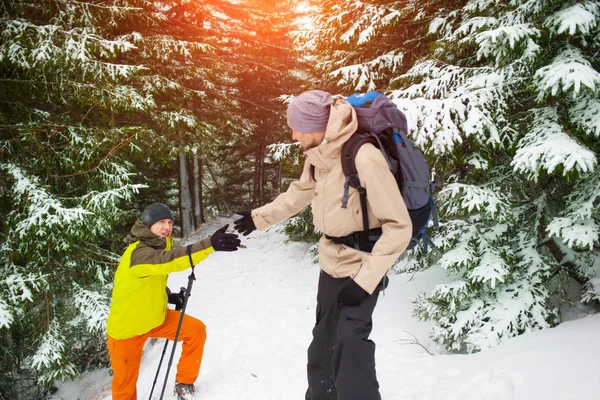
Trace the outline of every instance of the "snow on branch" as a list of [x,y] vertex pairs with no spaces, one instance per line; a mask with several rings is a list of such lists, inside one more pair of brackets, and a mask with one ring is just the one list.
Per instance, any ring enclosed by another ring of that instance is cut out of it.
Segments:
[[488,349],[498,344],[501,340],[519,335],[524,331],[533,331],[551,326],[547,321],[549,313],[545,307],[548,292],[537,282],[530,282],[524,280],[517,283],[513,283],[505,286],[495,294],[494,299],[488,297],[485,307],[478,307],[483,304],[474,301],[474,307],[464,312],[464,319],[472,322],[466,345],[469,351]]
[[480,33],[475,36],[475,42],[479,45],[479,49],[477,53],[477,59],[479,60],[493,56],[497,62],[501,59],[509,55],[511,50],[513,50],[517,44],[530,40],[540,35],[540,31],[532,26],[532,24],[518,24],[511,26],[501,26],[497,28]]
[[92,332],[96,331],[102,333],[105,331],[106,323],[109,311],[109,306],[110,298],[95,291],[87,290],[83,288],[75,283],[73,283],[73,301],[75,306],[81,312],[80,316],[85,322],[88,331]]
[[555,34],[567,33],[573,37],[576,33],[586,34],[590,34],[593,29],[597,26],[597,22],[600,17],[600,5],[589,1],[585,1],[582,3],[578,3],[556,12],[544,21],[544,25],[553,29]]
[[589,61],[584,58],[579,49],[569,46],[555,58],[552,63],[536,71],[533,78],[538,92],[537,101],[542,102],[547,96],[555,96],[561,92],[566,93],[571,90],[573,100],[581,95],[581,88],[586,87],[592,91],[596,90],[597,86],[600,87],[600,73],[596,71]]
[[576,102],[568,109],[569,117],[572,122],[585,131],[591,136],[600,139],[600,100],[585,94],[579,96],[574,101]]
[[518,259],[517,268],[521,271],[525,271],[528,280],[536,279],[539,280],[542,276],[546,275],[548,271],[551,267],[540,253],[538,250],[537,239],[529,232],[520,232],[517,236],[515,253]]
[[546,230],[549,235],[559,237],[570,248],[587,248],[591,251],[600,242],[600,231],[599,218],[600,214],[597,204],[600,199],[600,171],[598,170],[584,177],[575,185],[574,189],[568,197],[566,209],[562,215],[553,219],[548,225]]
[[583,220],[596,217],[600,214],[600,210],[597,206],[597,201],[600,200],[600,170],[596,169],[593,173],[586,175],[578,181],[567,199],[566,214],[572,218],[579,220]]
[[144,55],[149,56],[151,55],[164,62],[171,61],[175,56],[180,56],[185,60],[191,60],[196,56],[195,52],[209,53],[214,50],[214,46],[204,43],[193,41],[180,40],[174,39],[170,36],[162,35],[155,35],[157,36],[147,37],[143,40],[145,45]]
[[[91,60],[91,51],[96,51],[101,57],[110,57],[122,53],[128,52],[137,47],[127,40],[111,40],[100,37],[88,28],[66,30],[57,25],[36,25],[30,22],[18,20],[0,20],[0,27],[3,31],[2,36],[10,39],[0,46],[0,59],[6,58],[23,66],[34,67],[36,62],[49,61],[59,57],[84,62]],[[133,71],[139,67],[129,66]],[[29,49],[34,49],[29,57]]]
[[117,208],[120,200],[130,201],[135,194],[138,193],[140,189],[149,187],[147,185],[141,184],[126,184],[123,186],[114,188],[100,192],[94,191],[88,193],[81,199],[88,209],[100,212],[105,210],[110,207],[114,207]]
[[466,241],[462,241],[457,244],[451,249],[443,254],[438,263],[442,269],[449,271],[456,271],[462,268],[468,267],[476,261],[476,255],[470,244]]
[[11,308],[4,300],[0,298],[0,328],[4,328],[8,329],[14,320],[14,316],[12,312],[11,313]]
[[496,113],[504,100],[501,93],[505,78],[490,68],[464,68],[448,65],[438,65],[434,60],[415,65],[404,77],[414,79],[423,79],[422,83],[417,83],[404,90],[393,91],[390,96],[407,117],[409,128],[417,145],[435,154],[451,153],[456,145],[463,142],[462,134],[484,144],[498,145],[501,141],[497,124],[501,119]]
[[505,194],[495,188],[457,183],[453,183],[444,187],[438,194],[439,201],[444,204],[445,213],[449,216],[460,216],[466,213],[477,213],[486,215],[493,219],[504,221],[511,217],[511,207]]
[[44,368],[49,368],[54,363],[60,359],[65,346],[63,340],[64,336],[61,334],[58,322],[54,319],[51,323],[42,339],[32,360],[32,366],[37,369]]
[[348,43],[355,39],[358,45],[369,42],[382,28],[392,23],[401,17],[401,11],[397,9],[380,5],[369,4],[359,1],[352,1],[350,6],[356,9],[361,9],[356,20],[340,37],[340,41]]
[[561,238],[567,245],[570,248],[576,247],[581,248],[588,248],[589,250],[593,250],[594,244],[598,243],[600,235],[600,227],[595,220],[591,219],[581,221],[577,221],[571,218],[557,217],[552,220],[550,224],[548,224],[547,231],[550,236],[556,236]]
[[455,30],[454,34],[459,37],[470,35],[489,27],[493,27],[497,25],[498,21],[495,17],[486,17],[478,16],[469,19],[465,21]]
[[498,3],[494,0],[469,0],[463,9],[466,11],[473,12],[481,12],[485,11],[494,6]]
[[75,376],[77,372],[75,366],[68,362],[65,362],[63,355],[65,351],[64,335],[62,333],[58,321],[52,320],[46,332],[43,336],[32,358],[31,363],[32,367],[41,372],[39,380],[44,383],[52,382],[56,379],[64,379]]
[[73,225],[77,223],[83,223],[84,216],[92,214],[90,212],[80,207],[67,208],[56,198],[44,189],[40,184],[38,178],[34,176],[30,176],[17,166],[9,163],[9,164],[0,165],[0,169],[3,169],[15,179],[15,183],[12,190],[16,198],[22,202],[26,209],[26,216],[17,223],[16,228],[22,238],[30,230],[37,230],[39,235],[44,235],[44,231],[41,227],[53,228],[51,227],[75,228]]
[[343,84],[355,81],[354,90],[361,90],[372,91],[376,89],[374,81],[379,78],[378,70],[384,69],[390,69],[395,72],[402,64],[404,53],[397,51],[393,51],[380,56],[372,60],[364,63],[341,67],[329,73],[331,76],[340,79],[340,83]]
[[438,262],[440,267],[451,273],[459,273],[473,266],[477,258],[476,252],[472,244],[476,242],[480,235],[476,226],[466,221],[455,219],[457,220],[451,220],[441,225],[441,230],[436,239],[436,244],[440,249],[444,250],[444,253]]
[[544,108],[530,111],[534,118],[530,125],[530,129],[519,143],[517,151],[511,164],[514,170],[526,174],[528,178],[537,181],[540,170],[545,170],[550,174],[560,167],[563,168],[563,176],[572,171],[580,173],[586,173],[594,170],[597,163],[597,158],[594,152],[580,144],[568,135],[558,121],[558,115],[555,108]]
[[475,226],[475,225],[468,221],[460,219],[452,219],[440,224],[440,234],[435,237],[437,246],[443,249],[447,249],[453,247],[455,243],[465,243],[475,239],[480,235]]
[[6,287],[3,290],[3,294],[8,297],[9,302],[19,306],[28,301],[33,301],[33,291],[39,290],[47,284],[46,275],[45,275],[38,271],[34,272],[28,272],[20,271],[19,267],[16,266],[9,263],[5,265],[6,269],[2,272],[12,272],[2,278],[2,285]]
[[195,129],[198,125],[198,121],[195,115],[189,110],[183,109],[177,111],[158,111],[154,113],[155,119],[164,126],[172,129],[184,127],[190,129]]
[[469,286],[469,282],[462,280],[456,280],[452,282],[445,284],[437,285],[431,294],[431,297],[443,299],[450,302],[450,310],[454,312],[459,310],[455,306],[457,305],[457,301],[462,298],[466,298],[470,297]]
[[[501,255],[499,249],[492,245],[485,245],[477,261],[477,265],[467,274],[468,278],[473,282],[489,283],[490,289],[495,289],[497,282],[505,282],[510,270],[509,266]],[[487,244],[486,240],[481,242]]]
[[[278,143],[272,144],[267,146],[268,151],[270,156],[276,161],[281,161],[282,159],[286,159],[298,153],[298,151],[301,147],[299,143]],[[299,164],[299,159],[295,156],[295,164]]]

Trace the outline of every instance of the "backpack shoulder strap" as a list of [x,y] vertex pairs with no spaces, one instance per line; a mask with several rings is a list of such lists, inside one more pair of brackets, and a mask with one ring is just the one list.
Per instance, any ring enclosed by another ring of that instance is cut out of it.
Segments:
[[356,166],[355,159],[358,152],[362,145],[369,143],[377,145],[374,138],[368,133],[360,133],[355,133],[343,146],[341,156],[342,169],[345,177],[344,190],[342,201],[342,208],[347,208],[347,204],[349,196],[349,187],[354,187],[359,193],[360,197],[363,225],[363,240],[367,239],[369,226],[368,217],[366,195],[366,189],[361,186]]
[[341,156],[342,169],[346,178],[346,185],[350,186],[356,189],[360,188],[360,181],[358,178],[358,174],[355,162],[356,155],[362,146],[367,143],[371,143],[377,146],[374,138],[369,133],[355,133],[343,146]]

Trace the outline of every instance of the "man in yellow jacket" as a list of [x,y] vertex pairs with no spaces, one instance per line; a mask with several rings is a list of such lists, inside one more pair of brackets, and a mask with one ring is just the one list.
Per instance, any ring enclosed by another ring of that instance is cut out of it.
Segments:
[[[108,348],[113,371],[112,392],[112,400],[135,400],[137,396],[136,386],[144,344],[147,338],[164,338],[174,340],[180,316],[179,312],[167,308],[168,297],[166,288],[168,273],[182,271],[202,261],[213,251],[236,251],[241,243],[236,234],[226,233],[227,225],[216,231],[213,235],[185,248],[173,249],[173,240],[171,236],[174,218],[171,210],[165,204],[155,203],[147,207],[131,229],[127,239],[130,244],[122,256],[115,275],[111,306],[107,322]],[[175,386],[175,395],[178,400],[189,400],[194,392],[194,384],[199,373],[206,336],[206,328],[203,322],[185,314],[178,339],[183,341],[181,357],[178,364]]]
[[356,113],[350,104],[323,91],[313,90],[301,94],[290,103],[287,112],[287,122],[292,131],[292,138],[302,145],[306,160],[301,177],[290,185],[288,190],[270,203],[251,211],[237,211],[243,217],[235,221],[235,228],[246,236],[255,229],[264,229],[294,215],[310,204],[312,208],[314,226],[324,234],[319,242],[319,255],[320,273],[317,297],[317,312],[312,341],[308,350],[308,387],[305,400],[381,400],[376,376],[374,354],[376,345],[368,338],[372,328],[372,316],[380,290],[384,287],[385,275],[408,245],[412,236],[412,223],[397,184],[380,150],[371,144],[364,144],[354,158],[361,185],[367,192],[367,208],[369,229],[381,228],[382,233],[368,252],[333,241],[363,230],[363,221],[359,193],[353,188],[349,188],[347,207],[342,207],[345,178],[342,168],[341,157],[342,146],[358,128]]

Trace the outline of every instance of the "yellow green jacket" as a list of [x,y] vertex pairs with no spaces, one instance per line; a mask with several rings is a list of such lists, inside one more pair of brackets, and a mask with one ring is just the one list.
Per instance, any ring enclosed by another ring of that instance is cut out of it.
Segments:
[[[107,322],[107,332],[109,336],[117,340],[129,338],[146,333],[163,323],[166,317],[167,299],[166,287],[168,273],[182,271],[190,268],[190,261],[185,247],[173,249],[173,241],[171,237],[164,239],[156,236],[139,219],[132,228],[127,238],[130,244],[122,256],[115,275],[110,310]],[[195,266],[214,251],[210,244],[210,237],[191,245],[192,262]]]

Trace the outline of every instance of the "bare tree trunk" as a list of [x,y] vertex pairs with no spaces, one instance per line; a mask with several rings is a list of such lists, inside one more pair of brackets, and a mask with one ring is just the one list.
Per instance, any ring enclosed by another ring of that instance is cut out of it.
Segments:
[[255,164],[254,173],[253,202],[254,206],[262,205],[264,201],[264,148],[262,139],[259,139],[258,143],[255,150],[255,155],[254,166]]
[[277,165],[276,185],[276,193],[279,194],[281,193],[282,185],[282,177],[283,173],[282,166],[280,162],[278,162]]
[[205,159],[204,165],[209,173],[216,187],[219,194],[220,201],[222,202],[228,214],[232,214],[232,212],[227,202],[226,196],[223,190],[222,186],[218,180],[216,175],[210,166],[210,165]]
[[179,202],[181,225],[181,236],[184,237],[194,230],[193,221],[193,209],[192,194],[190,188],[190,177],[189,175],[187,158],[185,154],[181,153],[179,156]]
[[265,202],[264,189],[265,184],[264,180],[265,174],[265,167],[264,163],[265,153],[264,143],[261,138],[259,149],[259,177],[258,198],[259,204],[263,204]]
[[194,229],[198,229],[201,224],[205,222],[203,211],[202,196],[202,167],[201,162],[197,154],[194,154],[192,159],[193,163],[193,209]]

